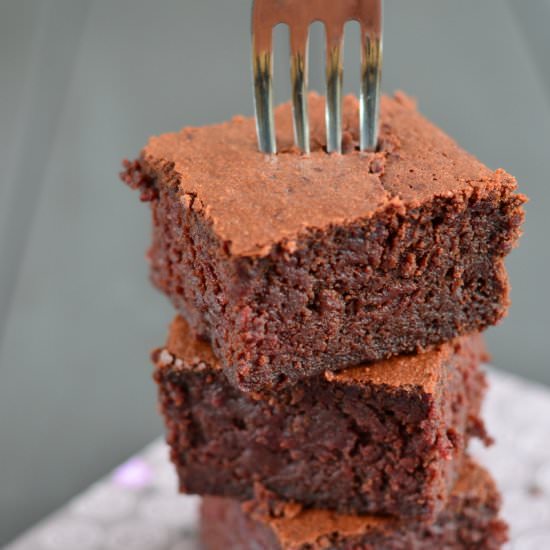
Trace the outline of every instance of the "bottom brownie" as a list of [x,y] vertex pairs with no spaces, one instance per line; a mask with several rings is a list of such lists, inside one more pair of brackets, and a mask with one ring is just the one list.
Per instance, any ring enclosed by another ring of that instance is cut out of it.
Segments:
[[324,510],[303,510],[296,504],[283,504],[266,509],[265,504],[253,501],[245,503],[217,497],[207,497],[203,499],[201,522],[201,537],[206,550],[260,550],[415,550],[471,550],[475,549],[494,550],[500,549],[507,540],[507,526],[498,516],[501,499],[493,480],[485,469],[467,460],[447,505],[434,524],[426,526],[420,523],[373,516],[344,515]]

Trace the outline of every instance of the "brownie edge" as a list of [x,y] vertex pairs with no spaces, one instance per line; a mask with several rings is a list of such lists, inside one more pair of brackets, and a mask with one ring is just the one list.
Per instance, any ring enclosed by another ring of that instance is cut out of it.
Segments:
[[214,497],[204,497],[201,512],[201,537],[205,550],[245,550],[249,549],[280,550],[398,550],[417,548],[424,550],[499,550],[508,539],[508,527],[499,517],[501,498],[491,477],[484,469],[469,460],[465,465],[448,503],[434,524],[427,526],[412,522],[372,516],[340,515],[324,510],[304,510],[287,504],[267,509],[263,504],[253,501],[243,504],[236,501]]

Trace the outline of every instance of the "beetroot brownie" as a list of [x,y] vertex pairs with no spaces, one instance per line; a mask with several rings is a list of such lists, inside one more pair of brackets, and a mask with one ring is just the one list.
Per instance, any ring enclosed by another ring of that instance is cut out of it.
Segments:
[[365,367],[357,367],[334,373],[328,371],[277,391],[259,393],[241,392],[228,382],[209,345],[194,338],[183,318],[175,318],[167,345],[153,354],[156,367],[154,376],[159,386],[160,407],[165,419],[172,459],[177,467],[181,491],[206,495],[226,496],[241,500],[251,499],[255,489],[262,488],[266,498],[294,500],[306,506],[333,509],[344,512],[381,513],[432,520],[442,508],[455,481],[469,436],[485,436],[478,414],[486,383],[478,365],[485,350],[480,336],[465,337],[420,355],[393,358]]
[[139,160],[127,163],[122,178],[132,187],[141,189],[143,200],[152,201],[153,239],[150,255],[153,282],[164,291],[195,330],[210,341],[234,385],[251,390],[357,364],[419,350],[463,334],[479,331],[499,321],[508,307],[508,283],[502,261],[518,239],[524,197],[515,193],[516,181],[502,170],[490,171],[419,114],[411,100],[400,94],[382,101],[380,150],[374,154],[358,152],[357,99],[346,97],[344,109],[344,156],[325,154],[324,99],[310,95],[312,154],[305,158],[292,148],[291,108],[287,103],[276,111],[279,155],[268,157],[257,151],[254,120],[240,117],[220,125],[182,130],[150,139]]
[[426,525],[394,519],[354,515],[340,515],[324,510],[302,510],[296,505],[284,504],[266,509],[263,503],[251,502],[244,504],[231,500],[207,496],[203,501],[201,519],[201,537],[205,550],[245,550],[249,549],[276,550],[441,550],[499,550],[507,540],[507,526],[498,516],[500,505],[500,496],[489,474],[479,466],[467,462],[446,506],[433,525]]

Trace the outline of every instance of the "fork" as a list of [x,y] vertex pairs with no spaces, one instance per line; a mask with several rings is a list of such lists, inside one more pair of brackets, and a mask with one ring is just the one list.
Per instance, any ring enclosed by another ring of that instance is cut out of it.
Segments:
[[273,111],[273,28],[280,23],[287,24],[290,32],[292,105],[295,145],[306,154],[310,152],[307,98],[307,74],[309,26],[316,21],[320,21],[325,25],[326,41],[326,112],[327,152],[332,153],[342,153],[343,36],[345,23],[351,20],[359,21],[361,32],[360,146],[361,151],[375,150],[378,139],[378,128],[382,55],[382,0],[254,0],[252,8],[252,61],[256,120],[259,148],[263,153],[276,154],[276,144]]

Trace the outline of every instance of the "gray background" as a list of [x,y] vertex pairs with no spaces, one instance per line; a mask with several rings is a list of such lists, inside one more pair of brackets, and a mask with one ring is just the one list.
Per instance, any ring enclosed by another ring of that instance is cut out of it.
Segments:
[[[172,311],[162,296],[149,287],[143,254],[149,239],[148,210],[116,180],[121,157],[135,156],[150,134],[226,119],[236,113],[251,113],[248,24],[249,0],[0,0],[0,544],[57,506],[162,432],[155,411],[155,391],[150,379],[149,350],[163,342]],[[496,366],[550,384],[546,346],[549,335],[549,191],[547,171],[550,149],[550,68],[548,64],[550,0],[386,0],[384,87],[388,92],[400,87],[419,99],[420,109],[492,168],[503,167],[515,175],[531,199],[523,244],[510,259],[514,304],[509,318],[488,335]],[[278,30],[277,99],[288,98],[285,32]],[[351,28],[346,49],[346,88],[358,88],[356,29]],[[317,26],[312,37],[312,87],[322,89],[322,36]]]

